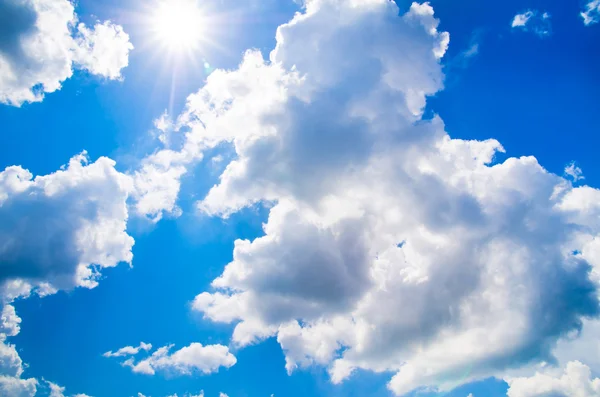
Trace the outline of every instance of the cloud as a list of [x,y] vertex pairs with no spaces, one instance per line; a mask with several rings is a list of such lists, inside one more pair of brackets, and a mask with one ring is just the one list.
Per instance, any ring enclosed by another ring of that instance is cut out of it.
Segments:
[[[199,391],[201,392],[197,395],[193,395],[189,393],[187,393],[183,396],[186,397],[204,397],[204,393],[203,391]],[[177,394],[173,394],[166,397],[175,397],[179,396]],[[140,393],[138,393],[138,397],[148,397]],[[220,397],[223,397],[223,393],[222,394],[221,392]],[[225,397],[227,397],[226,394]]]
[[39,287],[42,294],[53,292],[57,289],[71,289],[78,286],[90,288],[95,287],[102,268],[113,267],[122,262],[131,263],[134,240],[125,232],[128,215],[126,201],[132,189],[130,178],[116,171],[114,161],[103,157],[91,164],[84,153],[72,158],[66,167],[51,174],[34,178],[30,172],[19,166],[7,167],[0,175],[0,239],[3,243],[0,247],[0,286],[8,290],[11,283],[22,281],[31,287],[22,289],[21,294],[28,293],[30,288]]
[[529,10],[515,16],[512,21],[511,26],[514,29],[520,29],[524,31],[531,31],[540,37],[545,37],[551,35],[551,21],[550,23],[551,15],[547,12],[542,12],[535,10]]
[[20,328],[21,318],[17,316],[13,305],[5,305],[4,306],[0,315],[0,341],[6,340],[6,337],[16,336],[20,332]]
[[15,336],[20,332],[19,325],[21,320],[16,314],[13,306],[9,305],[5,305],[2,310],[0,321],[0,395],[7,397],[32,397],[36,394],[38,382],[34,378],[26,379],[21,378],[23,371],[23,363],[14,345],[6,342],[7,337]]
[[[237,360],[229,351],[228,347],[221,345],[208,345],[204,346],[199,343],[193,343],[188,346],[171,353],[172,345],[162,347],[154,351],[150,357],[135,362],[133,358],[126,359],[121,365],[131,367],[133,372],[149,375],[153,375],[158,371],[164,372],[168,374],[179,375],[191,375],[196,373],[209,374],[217,371],[222,367],[229,368],[235,364]],[[105,357],[115,357],[115,355],[107,356]]]
[[121,27],[108,21],[102,23],[98,22],[93,28],[88,28],[82,23],[77,24],[77,18],[73,4],[68,0],[0,0],[0,72],[0,103],[19,106],[25,102],[34,102],[41,101],[46,93],[51,93],[61,88],[62,82],[71,77],[74,67],[86,70],[93,74],[110,79],[120,79],[120,70],[128,65],[128,53],[133,47],[129,41],[129,37]]
[[137,347],[128,346],[121,348],[115,352],[108,351],[102,355],[105,357],[120,357],[132,355],[136,355],[142,350],[147,352],[152,349],[152,345],[147,343],[141,342],[139,346]]
[[[50,390],[50,392],[49,397],[65,397],[64,393],[66,389],[54,383],[47,381],[46,382]],[[90,397],[90,396],[83,394],[78,394],[74,395],[71,395],[71,397]]]
[[591,0],[585,5],[585,10],[581,12],[581,16],[585,25],[588,26],[600,22],[600,0]]
[[[308,0],[304,11],[277,29],[277,45],[267,61],[258,51],[248,51],[238,69],[213,72],[202,89],[189,97],[185,110],[169,128],[184,135],[182,145],[167,145],[146,160],[151,178],[139,171],[147,193],[162,192],[137,211],[159,217],[175,208],[182,175],[209,150],[225,145],[235,152],[214,187],[197,205],[206,214],[224,217],[261,202],[270,210],[263,237],[236,241],[231,261],[209,290],[196,296],[192,307],[211,321],[234,324],[232,343],[240,347],[275,336],[285,352],[288,372],[312,365],[327,366],[333,382],[342,382],[357,369],[395,373],[387,386],[399,396],[422,387],[443,390],[542,361],[553,362],[556,344],[598,317],[595,240],[600,230],[600,191],[586,186],[574,187],[570,181],[545,170],[534,157],[509,158],[499,163],[494,156],[504,150],[497,140],[471,141],[450,138],[440,117],[422,118],[427,98],[444,88],[441,61],[450,35],[440,32],[430,4],[414,5],[404,15],[388,0],[350,1]],[[168,347],[147,360],[127,362],[139,372],[155,373],[154,361],[169,356]]]
[[106,20],[104,23],[97,23],[92,30],[81,23],[78,26],[78,34],[75,38],[77,45],[75,48],[75,62],[84,69],[95,75],[103,76],[109,79],[115,80],[121,78],[121,70],[128,66],[128,58],[129,52],[133,49],[133,45],[129,41],[129,36],[125,33],[120,25],[116,25]]
[[36,394],[37,386],[37,382],[34,378],[28,379],[23,379],[1,375],[0,376],[0,392],[3,396],[10,397],[32,397]]
[[[30,172],[19,166],[8,167],[0,173],[0,273],[0,303],[2,307],[0,318],[0,394],[8,397],[36,395],[38,381],[34,378],[22,379],[23,364],[14,345],[7,342],[8,338],[19,334],[21,320],[10,303],[20,297],[27,297],[33,292],[41,296],[78,287],[95,288],[103,268],[115,266],[122,262],[131,263],[133,240],[125,231],[128,217],[127,200],[133,188],[131,177],[116,171],[114,161],[103,157],[91,164],[85,152],[72,158],[68,164],[52,174],[34,177]],[[55,395],[60,396],[64,389],[54,385]],[[82,393],[73,397],[86,397]],[[144,344],[140,348],[150,348]]]
[[574,182],[577,182],[585,178],[581,169],[577,166],[576,166],[575,162],[572,162],[566,166],[564,171],[564,175],[569,178]]
[[507,379],[507,382],[510,386],[507,392],[507,397],[568,397],[572,396],[585,397],[596,397],[600,396],[600,379],[596,378],[592,380],[590,368],[578,361],[575,361],[567,363],[563,376],[553,376],[549,374],[541,373],[537,373],[533,376],[528,378],[526,377]]

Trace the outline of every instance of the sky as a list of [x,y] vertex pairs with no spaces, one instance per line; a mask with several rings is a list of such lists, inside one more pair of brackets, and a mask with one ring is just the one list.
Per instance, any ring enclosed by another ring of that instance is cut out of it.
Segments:
[[8,397],[317,397],[321,396],[600,397],[600,166],[598,162],[600,90],[600,1],[512,0],[497,2],[432,0],[426,3],[396,0],[0,0],[0,395]]

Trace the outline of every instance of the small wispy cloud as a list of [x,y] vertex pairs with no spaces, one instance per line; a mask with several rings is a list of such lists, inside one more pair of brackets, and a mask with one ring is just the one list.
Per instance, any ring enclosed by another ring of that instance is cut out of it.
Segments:
[[582,171],[580,167],[577,166],[575,162],[571,162],[565,167],[564,172],[565,177],[566,177],[570,179],[574,182],[576,182],[585,178]]
[[104,357],[122,357],[127,356],[134,355],[138,354],[141,350],[148,351],[152,349],[152,344],[141,342],[138,347],[128,346],[121,348],[115,352],[109,351],[103,354]]
[[600,0],[592,0],[587,3],[584,10],[580,14],[583,19],[584,24],[587,26],[600,22]]
[[539,36],[540,37],[545,37],[551,35],[551,15],[547,12],[542,12],[535,10],[529,10],[515,15],[510,26],[514,29],[520,29],[524,31],[530,31]]

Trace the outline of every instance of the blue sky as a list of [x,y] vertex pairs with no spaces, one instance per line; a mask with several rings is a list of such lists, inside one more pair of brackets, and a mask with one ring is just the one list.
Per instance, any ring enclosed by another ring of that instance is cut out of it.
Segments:
[[600,121],[595,115],[600,105],[600,2],[432,0],[424,4],[401,1],[277,0],[138,1],[0,0],[0,20],[8,21],[0,45],[0,107],[0,335],[0,395],[13,396],[208,396],[464,396],[600,396],[600,300],[600,171],[596,157]]

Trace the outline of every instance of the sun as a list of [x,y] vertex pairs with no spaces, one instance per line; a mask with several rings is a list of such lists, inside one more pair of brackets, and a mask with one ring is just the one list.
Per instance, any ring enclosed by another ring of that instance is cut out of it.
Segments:
[[158,2],[151,18],[151,26],[155,39],[171,50],[179,51],[186,50],[194,50],[202,44],[206,31],[207,19],[197,0],[163,0]]

